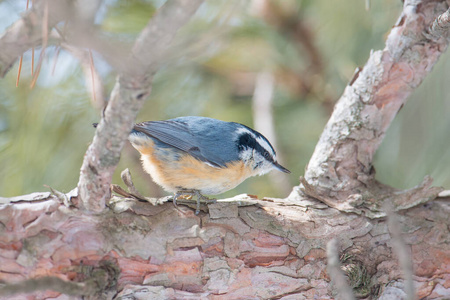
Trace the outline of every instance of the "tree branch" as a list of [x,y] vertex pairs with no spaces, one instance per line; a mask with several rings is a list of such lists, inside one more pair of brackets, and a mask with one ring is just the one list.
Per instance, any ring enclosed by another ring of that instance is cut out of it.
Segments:
[[[439,24],[443,24],[444,17],[435,17],[449,8],[447,1],[405,1],[403,11],[397,23],[388,36],[384,50],[372,52],[368,61],[362,71],[356,73],[336,105],[333,113],[321,136],[314,153],[307,167],[304,178],[301,178],[302,190],[307,194],[323,201],[333,207],[349,211],[355,211],[355,206],[366,206],[374,210],[380,209],[379,202],[385,200],[394,201],[387,196],[397,192],[376,182],[374,178],[375,173],[372,163],[374,154],[383,139],[390,124],[409,96],[430,72],[442,53],[447,49],[449,39],[427,39],[424,34],[434,20],[441,20]],[[429,189],[424,198],[436,196],[440,189]],[[436,34],[442,33],[436,26],[432,26],[432,31]],[[411,196],[410,202],[419,201]]]
[[17,59],[26,51],[32,47],[41,45],[43,34],[44,8],[48,2],[48,21],[47,26],[49,29],[54,27],[59,22],[67,18],[69,14],[71,1],[67,0],[60,1],[58,0],[36,0],[30,10],[25,13],[22,18],[9,27],[0,38],[0,77],[4,77]]
[[102,211],[110,197],[110,185],[112,176],[120,157],[120,153],[127,137],[132,127],[137,114],[142,105],[144,100],[150,92],[153,75],[155,74],[176,33],[191,17],[203,1],[199,0],[173,0],[165,3],[144,29],[136,41],[131,54],[126,61],[127,68],[118,76],[116,84],[112,91],[109,103],[100,122],[93,140],[86,153],[80,173],[78,186],[83,208],[97,212]]
[[[176,208],[171,202],[155,206],[128,198],[115,197],[108,214],[86,214],[72,207],[67,207],[55,196],[42,193],[0,200],[0,282],[14,288],[4,292],[34,291],[30,298],[53,299],[60,296],[49,289],[67,294],[90,295],[89,299],[104,299],[99,295],[112,294],[110,298],[167,299],[252,299],[256,297],[263,299],[321,299],[336,298],[331,287],[330,278],[338,285],[340,294],[349,295],[351,287],[357,299],[388,292],[390,282],[400,282],[404,267],[399,262],[394,242],[395,236],[387,219],[369,219],[365,216],[340,212],[315,200],[292,193],[288,198],[260,200],[242,195],[202,206],[202,212],[196,216],[193,209],[181,204]],[[408,247],[415,272],[412,278],[419,299],[448,299],[450,276],[448,239],[450,225],[448,197],[398,213],[396,227],[402,230],[402,239]],[[39,282],[43,276],[59,277],[66,282],[54,280],[54,284],[46,283],[47,292],[36,292],[44,288]],[[326,244],[334,238],[339,244],[338,252],[335,244]],[[344,269],[339,270],[339,259]]]
[[438,40],[443,37],[449,39],[450,37],[450,7],[448,10],[437,18],[436,19],[431,26],[428,33],[429,34],[428,38]]

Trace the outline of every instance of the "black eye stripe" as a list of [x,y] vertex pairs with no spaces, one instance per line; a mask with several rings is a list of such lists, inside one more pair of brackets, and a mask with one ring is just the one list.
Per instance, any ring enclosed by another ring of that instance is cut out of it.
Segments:
[[256,141],[250,134],[246,133],[245,133],[241,135],[240,134],[239,140],[238,138],[237,145],[239,150],[243,150],[246,148],[253,148],[253,149],[257,146],[257,142]]
[[[239,138],[237,142],[237,146],[239,151],[242,151],[248,148],[254,149],[266,159],[272,162],[273,162],[273,158],[271,154],[263,147],[262,147],[252,135],[248,133],[244,133],[239,136]],[[259,137],[264,138],[263,136],[259,134]],[[267,143],[270,145],[269,141]]]

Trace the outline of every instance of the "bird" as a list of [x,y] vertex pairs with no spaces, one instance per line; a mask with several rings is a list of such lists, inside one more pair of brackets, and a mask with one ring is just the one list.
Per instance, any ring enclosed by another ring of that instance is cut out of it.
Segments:
[[232,189],[248,178],[257,175],[263,175],[275,169],[285,173],[291,172],[277,162],[275,150],[267,139],[260,133],[242,124],[234,122],[228,122],[206,117],[194,116],[185,116],[172,119],[159,121],[149,121],[135,124],[128,138],[132,146],[140,153],[143,168],[152,178],[154,182],[170,193],[174,194],[173,203],[182,196],[188,195],[197,197],[197,207],[196,214],[198,214],[201,200],[211,200],[206,195],[217,195]]

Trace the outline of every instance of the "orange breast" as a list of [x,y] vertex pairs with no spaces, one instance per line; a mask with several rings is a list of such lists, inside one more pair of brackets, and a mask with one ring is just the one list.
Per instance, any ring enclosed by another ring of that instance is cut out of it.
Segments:
[[198,190],[203,194],[220,194],[235,187],[247,178],[256,174],[241,161],[232,162],[221,168],[213,167],[201,161],[182,151],[172,148],[159,148],[155,150],[154,146],[154,142],[150,139],[140,145],[133,145],[141,154],[141,158],[145,171],[149,173],[155,182],[160,185],[166,190],[173,193],[183,189],[193,189]]

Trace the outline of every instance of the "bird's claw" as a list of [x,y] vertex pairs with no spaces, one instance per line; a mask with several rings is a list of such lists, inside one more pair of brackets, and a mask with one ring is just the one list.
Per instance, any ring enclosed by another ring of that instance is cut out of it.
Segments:
[[175,206],[177,206],[177,202],[180,198],[184,198],[188,200],[191,200],[195,195],[196,197],[196,207],[195,216],[196,214],[197,216],[200,211],[200,204],[202,201],[208,204],[212,203],[216,203],[217,199],[213,198],[211,199],[203,195],[197,190],[181,190],[183,191],[179,191],[174,195],[173,200]]

